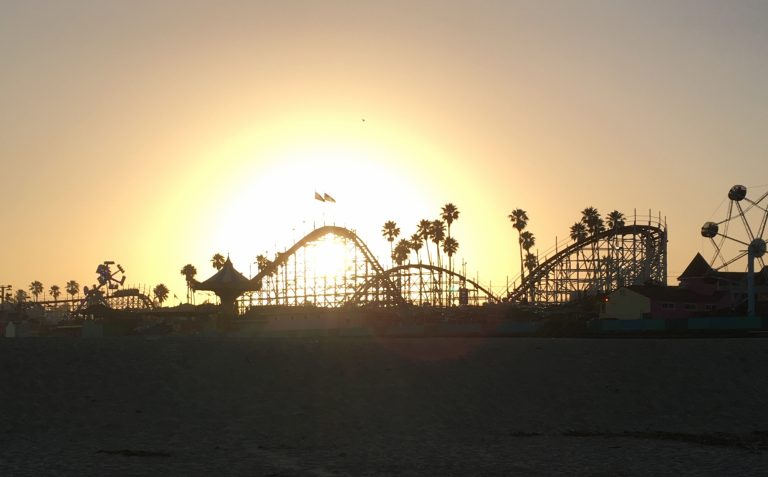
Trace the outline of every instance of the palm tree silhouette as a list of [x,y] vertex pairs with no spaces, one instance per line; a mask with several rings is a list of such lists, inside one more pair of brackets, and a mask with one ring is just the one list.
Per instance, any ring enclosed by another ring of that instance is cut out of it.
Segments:
[[582,222],[575,222],[570,228],[570,238],[576,242],[580,242],[584,241],[588,237],[588,233],[587,228]]
[[400,235],[400,230],[396,223],[390,220],[385,223],[382,229],[382,234],[390,244],[390,256],[393,256],[393,243],[396,238]]
[[451,225],[454,221],[458,219],[460,213],[457,207],[452,203],[448,203],[442,207],[441,219],[447,224],[447,236],[451,238]]
[[28,298],[28,294],[22,289],[17,289],[16,293],[15,294],[15,299],[17,304],[21,304],[25,302]]
[[221,270],[223,267],[226,260],[224,256],[219,253],[215,253],[211,259],[211,263],[213,267],[217,270]]
[[164,301],[168,298],[169,293],[169,289],[162,283],[153,288],[153,293],[155,297],[161,306]]
[[[604,223],[597,209],[591,206],[586,208],[582,211],[582,222],[585,226],[589,235],[594,236],[604,231],[605,229]],[[594,239],[590,245],[592,259],[598,268],[600,268],[600,259],[598,251],[598,244]]]
[[[578,243],[582,242],[586,240],[588,236],[588,232],[587,228],[583,222],[576,222],[571,226],[570,231],[570,238]],[[583,259],[583,252],[581,246],[577,251],[576,268],[576,272],[577,280],[579,276],[581,260],[578,258],[580,253]]]
[[419,234],[415,232],[411,237],[409,241],[409,246],[411,250],[415,252],[416,256],[416,262],[421,264],[420,256],[419,252],[422,247],[422,240]]
[[[449,236],[444,240],[443,245],[443,250],[448,257],[449,261],[449,269],[453,273],[453,264],[452,259],[453,255],[457,252],[459,245],[458,241],[454,238]],[[452,288],[449,286],[448,290],[449,294],[449,305],[453,303],[453,297]],[[453,277],[452,273],[448,276]],[[451,278],[449,278],[450,283]]]
[[[523,250],[528,254],[530,254],[530,250],[535,244],[535,237],[533,233],[529,231],[525,231],[520,234],[520,244]],[[521,274],[521,280],[524,280],[525,276]]]
[[525,262],[525,266],[528,270],[530,275],[530,273],[538,266],[538,260],[537,256],[529,252],[528,252],[525,257],[524,262]]
[[[432,241],[435,245],[437,257],[437,264],[440,269],[442,266],[440,244],[445,240],[445,224],[440,220],[434,220],[431,224],[431,231],[430,233]],[[437,300],[442,305],[442,272],[438,272],[437,284],[433,288],[437,293]],[[436,301],[433,298],[433,303]]]
[[[620,281],[620,278],[614,269],[616,265],[616,262],[613,257],[614,256],[614,252],[619,240],[616,234],[615,234],[610,237],[613,246],[608,248],[608,254],[603,263],[604,268],[606,271],[607,289],[611,288],[615,280]],[[619,229],[625,225],[625,215],[617,210],[612,210],[607,216],[607,223],[608,229],[613,230]]]
[[616,210],[614,210],[607,215],[607,223],[608,229],[613,229],[623,227],[625,224],[625,218],[624,214]]
[[527,216],[527,212],[522,209],[518,208],[512,211],[508,216],[513,226],[518,232],[518,242],[520,255],[521,281],[524,274],[523,252],[521,233],[526,228],[529,217]]
[[449,269],[452,273],[453,269],[453,265],[452,258],[458,249],[459,245],[458,241],[454,238],[449,236],[444,240],[443,245],[443,252],[448,256],[449,260]]
[[194,279],[197,273],[196,267],[191,264],[185,264],[180,271],[180,274],[184,276],[186,281],[187,289],[187,303],[191,302],[192,292],[192,287]]
[[603,231],[604,231],[604,224],[602,219],[597,209],[593,207],[586,207],[582,212],[582,217],[581,221],[585,226],[590,235],[594,235]]
[[[451,223],[458,219],[459,215],[459,211],[457,207],[452,203],[448,203],[443,206],[441,216],[442,220],[447,224],[447,238],[451,238]],[[449,270],[453,271],[451,256],[449,256]],[[444,252],[445,250],[445,242],[444,244]],[[459,242],[456,242],[457,247]]]
[[408,258],[410,250],[410,245],[407,239],[401,239],[395,247],[392,254],[392,258],[397,265],[403,265]]
[[39,295],[43,293],[44,288],[42,283],[40,281],[34,280],[36,281],[31,282],[29,286],[30,293],[35,297],[35,301],[38,301]]
[[55,304],[56,303],[59,296],[60,296],[61,292],[60,287],[57,285],[52,285],[50,288],[49,292],[54,299]]
[[451,258],[456,252],[458,250],[459,244],[455,238],[451,237],[447,237],[443,243],[443,250],[449,258],[449,264]]
[[417,233],[420,237],[424,244],[428,254],[428,260],[430,265],[432,265],[431,254],[429,246],[429,240],[431,239],[432,229],[432,222],[423,218],[419,223],[417,227]]
[[432,241],[435,244],[437,252],[438,267],[441,267],[440,243],[444,241],[445,237],[445,224],[440,220],[434,220],[431,224],[431,229],[430,233]]
[[[418,264],[421,264],[421,261],[419,252],[423,245],[421,235],[417,232],[412,235],[409,242],[411,250],[413,250],[416,254],[416,260]],[[422,270],[419,266],[419,304],[423,303],[422,302],[423,286],[423,279]]]
[[66,283],[65,287],[66,293],[70,295],[72,300],[74,300],[75,294],[79,294],[80,288],[79,284],[76,280],[71,280]]

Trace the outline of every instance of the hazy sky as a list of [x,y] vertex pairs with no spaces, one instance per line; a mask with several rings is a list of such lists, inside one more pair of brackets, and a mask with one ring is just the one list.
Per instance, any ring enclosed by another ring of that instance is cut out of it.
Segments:
[[[26,288],[36,278],[47,287],[74,279],[83,284],[94,283],[96,264],[111,259],[124,265],[129,283],[166,284],[181,298],[185,290],[179,268],[190,262],[207,278],[213,252],[228,253],[244,274],[256,255],[288,247],[315,224],[333,222],[353,228],[384,261],[389,248],[379,232],[384,221],[395,220],[409,237],[421,218],[435,219],[444,203],[453,201],[462,212],[452,231],[460,243],[458,261],[466,260],[468,273],[497,286],[518,273],[516,236],[506,216],[516,207],[526,209],[541,252],[564,238],[584,207],[665,215],[670,228],[669,271],[672,283],[697,251],[713,251],[698,233],[703,221],[721,218],[726,191],[736,183],[765,191],[768,109],[768,3],[761,1],[332,1],[72,1],[1,0],[0,9],[0,158],[2,162],[0,283]],[[312,198],[315,190],[332,194],[338,203],[324,208]]]

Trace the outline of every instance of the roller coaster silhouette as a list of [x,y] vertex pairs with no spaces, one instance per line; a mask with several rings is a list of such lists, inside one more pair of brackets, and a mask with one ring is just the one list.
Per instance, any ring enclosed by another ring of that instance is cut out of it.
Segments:
[[[432,264],[416,263],[400,265],[385,269],[353,230],[336,226],[322,226],[312,231],[270,261],[260,264],[260,270],[253,278],[247,279],[231,268],[238,281],[237,290],[228,289],[230,297],[226,301],[242,312],[254,307],[273,306],[306,306],[329,307],[354,306],[381,306],[386,307],[408,305],[441,307],[490,304],[505,302],[544,305],[568,303],[589,296],[598,296],[627,285],[650,283],[666,284],[666,252],[667,238],[666,223],[650,215],[646,217],[633,217],[631,226],[624,224],[555,247],[546,254],[539,265],[512,287],[499,295],[456,271]],[[78,301],[75,313],[82,313],[87,307],[99,304],[115,309],[150,310],[155,306],[146,294],[134,289],[118,289],[118,281],[109,267],[113,262],[105,262],[99,269],[99,284],[86,291],[86,297]],[[329,244],[337,251],[329,256]]]
[[[458,272],[431,264],[417,263],[384,268],[354,231],[339,226],[324,226],[313,230],[260,269],[251,280],[251,290],[238,299],[238,308],[242,310],[255,306],[394,306],[407,304],[439,306],[472,305],[506,302],[545,304],[561,304],[587,296],[604,294],[623,286],[646,283],[666,284],[667,240],[666,223],[650,215],[646,217],[633,216],[631,225],[621,225],[566,244],[561,248],[557,246],[516,287],[508,289],[500,296]],[[344,252],[333,270],[319,270],[318,262],[328,262],[326,243],[332,243]]]

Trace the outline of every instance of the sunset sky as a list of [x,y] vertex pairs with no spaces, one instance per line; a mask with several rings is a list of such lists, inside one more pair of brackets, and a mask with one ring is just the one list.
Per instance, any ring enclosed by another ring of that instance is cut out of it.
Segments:
[[[406,237],[414,233],[419,219],[437,219],[442,204],[454,202],[462,214],[451,230],[460,244],[457,263],[465,260],[468,274],[497,288],[519,273],[517,238],[507,216],[514,207],[526,209],[541,252],[563,240],[583,208],[661,214],[669,224],[669,272],[671,285],[698,250],[708,258],[713,250],[698,232],[704,221],[722,219],[727,190],[736,183],[764,193],[768,184],[765,153],[768,149],[768,3],[761,1],[682,0],[608,1],[369,1],[5,0],[0,3],[0,137],[2,225],[0,283],[26,289],[32,280],[63,286],[71,278],[86,286],[96,281],[95,266],[107,259],[124,265],[128,284],[166,285],[181,298],[185,294],[181,266],[192,262],[203,279],[213,273],[209,259],[216,251],[228,255],[246,276],[257,254],[274,255],[323,222],[352,227],[384,262],[390,247],[380,233],[384,221],[395,220]],[[315,191],[332,195],[338,203],[325,206],[313,198]]]

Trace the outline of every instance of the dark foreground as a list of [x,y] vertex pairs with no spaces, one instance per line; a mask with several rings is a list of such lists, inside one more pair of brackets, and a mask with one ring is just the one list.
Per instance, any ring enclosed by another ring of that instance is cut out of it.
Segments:
[[768,339],[631,340],[529,339],[241,339],[115,338],[102,340],[38,338],[0,341],[0,475],[268,475],[279,476],[390,475],[766,475],[768,471]]

